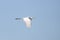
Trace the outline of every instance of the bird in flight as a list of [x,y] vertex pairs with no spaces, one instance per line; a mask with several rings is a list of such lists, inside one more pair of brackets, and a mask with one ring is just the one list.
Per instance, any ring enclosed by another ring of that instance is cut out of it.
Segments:
[[23,20],[25,23],[27,28],[31,28],[32,22],[32,17],[25,17],[23,18],[16,18],[16,20]]

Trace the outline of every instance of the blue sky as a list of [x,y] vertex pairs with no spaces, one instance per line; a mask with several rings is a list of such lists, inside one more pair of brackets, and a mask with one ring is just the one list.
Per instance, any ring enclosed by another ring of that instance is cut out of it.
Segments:
[[[0,0],[0,40],[60,40],[60,0]],[[27,29],[25,25],[22,21],[16,21],[15,18],[18,17],[23,18],[21,17],[26,17],[27,16],[31,16],[36,18],[34,20],[33,18],[32,24],[32,28],[31,29]]]

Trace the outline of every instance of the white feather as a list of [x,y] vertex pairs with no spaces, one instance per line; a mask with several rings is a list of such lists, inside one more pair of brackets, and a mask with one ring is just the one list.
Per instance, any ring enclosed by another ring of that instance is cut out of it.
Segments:
[[31,28],[31,20],[27,17],[25,18],[23,18],[23,19],[25,23],[27,28]]

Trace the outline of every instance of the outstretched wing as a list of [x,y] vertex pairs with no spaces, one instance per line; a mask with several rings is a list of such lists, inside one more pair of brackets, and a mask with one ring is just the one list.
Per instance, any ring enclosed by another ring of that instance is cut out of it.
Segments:
[[21,18],[16,18],[16,20],[21,20]]
[[25,18],[23,19],[25,23],[27,28],[31,28],[31,20],[29,18]]

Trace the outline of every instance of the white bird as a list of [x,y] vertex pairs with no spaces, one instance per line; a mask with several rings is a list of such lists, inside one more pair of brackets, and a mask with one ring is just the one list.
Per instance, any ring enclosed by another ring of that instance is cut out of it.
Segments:
[[32,17],[26,17],[22,18],[16,18],[16,20],[21,20],[22,19],[25,23],[27,28],[31,28],[32,22]]

